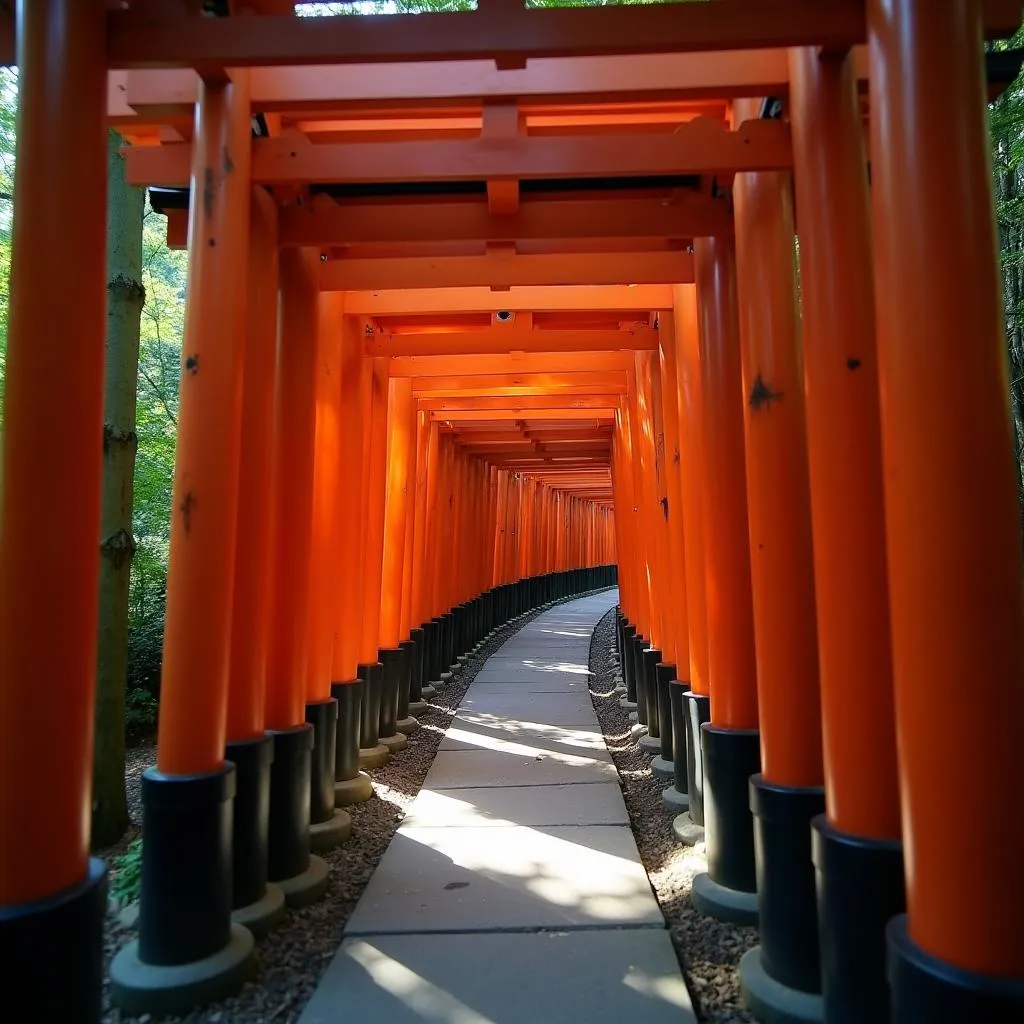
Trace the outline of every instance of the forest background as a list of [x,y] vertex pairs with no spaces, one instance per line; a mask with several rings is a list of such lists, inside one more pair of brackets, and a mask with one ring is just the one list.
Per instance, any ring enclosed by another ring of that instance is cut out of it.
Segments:
[[[127,617],[127,658],[116,658],[114,682],[123,695],[124,738],[130,743],[146,737],[155,727],[160,678],[174,460],[179,397],[180,360],[188,254],[166,248],[164,221],[137,192],[130,213],[142,221],[141,275],[142,297],[135,402],[134,494],[130,521],[135,550],[130,562]],[[1016,464],[1024,536],[1024,76],[1020,76],[990,108],[991,152],[1004,289],[1008,372],[1016,445]],[[0,68],[0,437],[5,379],[14,169],[16,146],[17,71]],[[465,0],[387,0],[386,9],[458,9],[466,6]],[[992,45],[997,49],[1024,47],[1024,28],[1012,40]],[[329,4],[309,4],[302,14],[334,13]],[[119,825],[100,829],[100,843],[113,841]],[[129,235],[138,231],[138,221],[124,226]],[[364,2],[362,13],[371,13],[375,6]],[[969,350],[969,339],[965,339],[965,359]]]

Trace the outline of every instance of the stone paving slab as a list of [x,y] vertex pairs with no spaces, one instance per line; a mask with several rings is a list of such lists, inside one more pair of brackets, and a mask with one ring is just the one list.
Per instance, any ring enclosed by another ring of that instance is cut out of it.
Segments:
[[431,791],[467,788],[599,783],[617,779],[617,774],[611,760],[585,755],[528,754],[487,750],[439,750],[431,770]]
[[545,826],[626,825],[628,821],[618,782],[537,786],[510,786],[420,791],[403,823],[403,827],[432,826],[456,827],[509,826],[541,827]]
[[579,1024],[611,1021],[650,1024],[696,1024],[696,1018],[666,931],[621,929],[609,931],[531,934],[437,935],[426,941],[415,935],[379,936],[348,940],[341,946],[299,1024],[349,1024],[354,1021],[395,1024],[531,1024]]
[[555,755],[610,761],[610,755],[598,725],[555,726],[538,723],[531,724],[505,721],[488,715],[474,715],[468,712],[460,712],[442,740],[440,750],[473,750],[488,749],[530,757]]
[[520,694],[475,694],[470,690],[463,699],[462,709],[479,714],[487,714],[520,721],[562,725],[591,724],[595,717],[593,706],[588,693],[534,693],[526,691]]
[[402,827],[392,840],[346,927],[345,935],[494,931],[610,927],[641,925],[664,928],[664,921],[639,858],[629,826],[503,827]]

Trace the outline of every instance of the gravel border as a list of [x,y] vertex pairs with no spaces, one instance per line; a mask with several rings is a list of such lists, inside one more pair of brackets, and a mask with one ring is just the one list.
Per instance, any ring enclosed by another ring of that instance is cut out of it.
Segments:
[[[499,629],[467,663],[461,677],[440,688],[419,720],[422,728],[408,737],[408,748],[392,758],[383,768],[371,771],[375,795],[369,801],[345,808],[352,816],[353,834],[347,844],[321,855],[331,868],[329,888],[325,896],[311,907],[290,912],[284,923],[256,944],[257,973],[237,997],[196,1010],[184,1016],[129,1015],[109,1005],[106,978],[110,962],[117,951],[135,937],[135,929],[120,922],[115,905],[107,913],[104,930],[105,983],[103,1024],[229,1024],[295,1024],[339,945],[345,925],[387,847],[416,796],[464,694],[486,660],[510,637],[546,609],[540,608]],[[129,751],[126,773],[129,807],[133,823],[127,836],[104,853],[108,860],[121,852],[138,832],[141,818],[140,788],[142,771],[155,761],[155,743],[149,742]]]
[[609,658],[615,646],[615,608],[611,609],[598,623],[591,639],[589,663],[591,697],[607,745],[619,775],[620,784],[640,856],[669,929],[669,933],[699,1019],[717,1024],[753,1024],[755,1018],[742,1008],[738,970],[739,959],[759,941],[756,928],[726,924],[696,913],[689,896],[694,875],[707,869],[702,844],[693,849],[680,844],[672,830],[673,815],[663,807],[662,792],[669,783],[654,776],[650,770],[650,758],[631,742],[628,712],[619,707],[619,695],[612,693],[617,676]]

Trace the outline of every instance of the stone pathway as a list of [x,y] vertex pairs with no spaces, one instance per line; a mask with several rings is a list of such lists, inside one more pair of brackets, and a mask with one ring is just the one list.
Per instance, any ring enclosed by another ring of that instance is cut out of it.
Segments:
[[383,857],[346,928],[344,940],[302,1016],[299,1024],[444,1022],[448,1024],[565,1024],[642,1019],[647,1024],[689,1024],[696,1020],[663,919],[638,856],[618,781],[588,694],[588,654],[592,629],[618,597],[612,590],[552,608],[528,624],[491,657],[468,690],[412,808]]

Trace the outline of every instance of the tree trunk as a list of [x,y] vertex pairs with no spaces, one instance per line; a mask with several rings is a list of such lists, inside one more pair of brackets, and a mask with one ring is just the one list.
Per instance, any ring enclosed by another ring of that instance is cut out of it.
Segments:
[[132,525],[134,463],[137,444],[135,428],[140,325],[144,294],[141,278],[144,190],[126,185],[118,135],[110,131],[108,142],[108,224],[107,239],[108,283],[103,450],[104,470],[100,546],[98,665],[96,701],[92,841],[97,849],[117,842],[128,826],[125,786],[125,704],[130,566],[135,547]]

